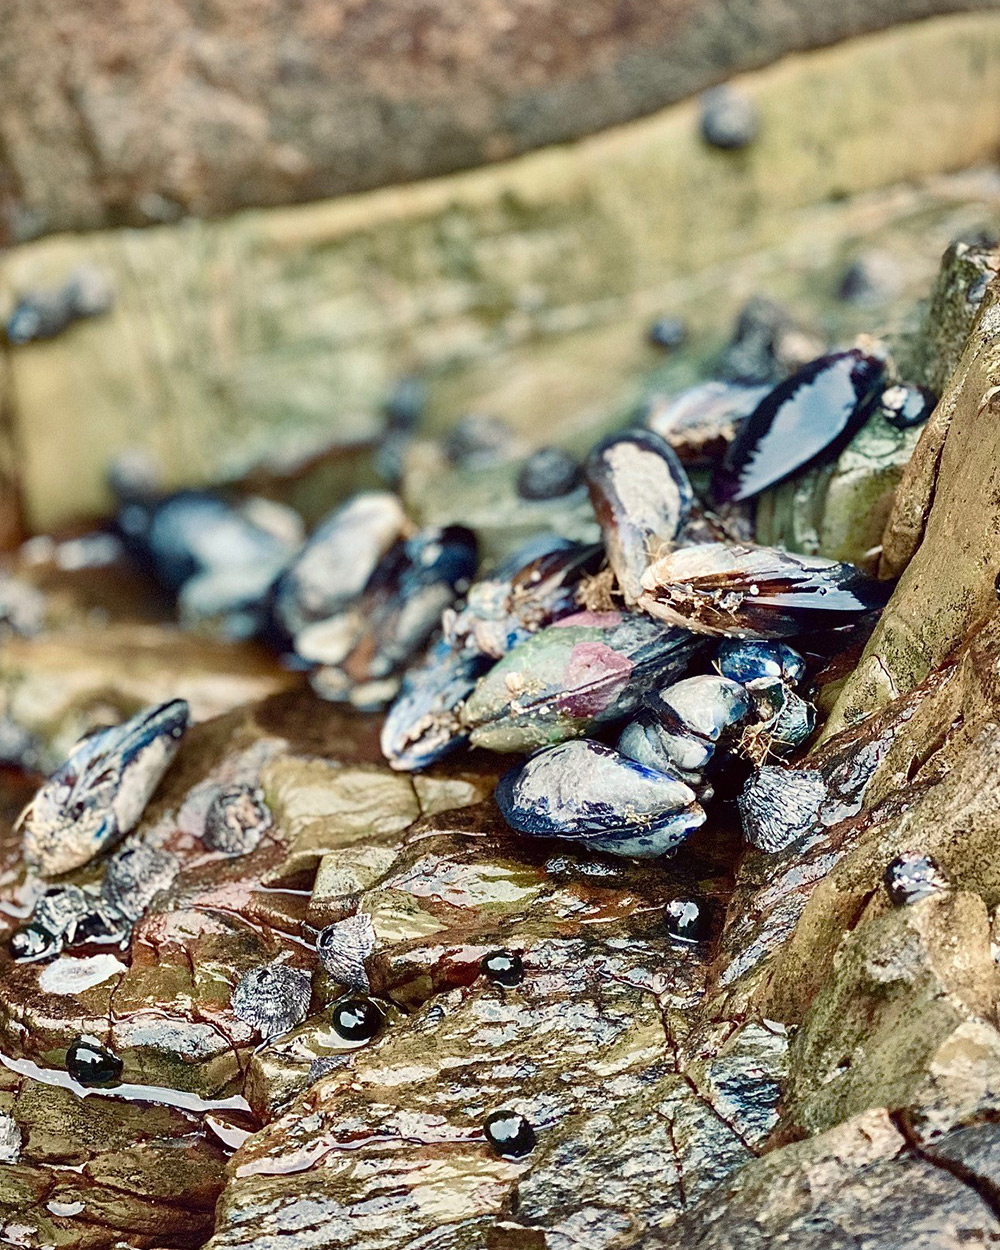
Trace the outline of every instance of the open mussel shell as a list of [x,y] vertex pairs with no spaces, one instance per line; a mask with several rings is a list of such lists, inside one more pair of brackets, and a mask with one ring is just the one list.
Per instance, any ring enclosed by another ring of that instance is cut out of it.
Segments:
[[635,430],[603,440],[592,450],[585,464],[585,475],[594,509],[602,530],[608,557],[627,605],[635,603],[641,591],[640,579],[652,555],[668,548],[674,542],[693,501],[693,492],[685,471],[675,453],[663,439],[649,431]]
[[644,766],[601,743],[580,739],[543,750],[501,778],[494,795],[504,817],[512,828],[530,835],[571,839],[593,849],[626,856],[646,858],[662,855],[679,845],[692,831],[704,823],[705,815],[690,787],[680,780]]
[[384,722],[380,740],[382,751],[390,766],[400,771],[418,771],[442,758],[466,742],[469,736],[459,720],[458,710],[474,689],[477,681],[492,664],[491,659],[477,652],[456,650],[440,639],[431,649],[424,663],[408,670],[401,689]]
[[483,677],[461,710],[461,721],[474,745],[497,751],[526,751],[586,734],[591,728],[625,718],[635,710],[647,689],[680,677],[699,648],[699,640],[687,630],[666,628],[639,614],[587,613],[569,617],[520,643]]
[[837,454],[869,418],[879,403],[885,376],[885,361],[856,349],[818,357],[773,389],[745,421],[729,449],[712,483],[716,500],[735,501],[747,499],[814,464]]
[[767,547],[715,543],[679,549],[657,560],[643,575],[643,593],[638,605],[651,615],[670,624],[706,634],[744,639],[790,636],[847,623],[854,617],[885,605],[892,586],[872,579],[851,565]]

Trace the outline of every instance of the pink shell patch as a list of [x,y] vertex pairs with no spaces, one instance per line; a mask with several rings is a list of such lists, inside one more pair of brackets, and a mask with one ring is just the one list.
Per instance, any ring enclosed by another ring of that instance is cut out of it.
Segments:
[[600,641],[586,641],[573,647],[567,663],[564,677],[566,692],[560,701],[563,708],[574,718],[589,719],[597,716],[611,706],[627,683],[633,668],[632,661]]

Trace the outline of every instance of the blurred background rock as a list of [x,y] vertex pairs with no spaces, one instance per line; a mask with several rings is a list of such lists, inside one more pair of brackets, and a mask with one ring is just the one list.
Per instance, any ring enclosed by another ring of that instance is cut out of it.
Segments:
[[[105,512],[108,463],[124,447],[145,447],[170,485],[243,479],[317,517],[351,487],[377,479],[374,452],[402,378],[419,376],[427,393],[421,428],[436,435],[471,411],[503,418],[525,440],[584,448],[598,431],[620,423],[653,395],[672,394],[716,369],[738,310],[757,293],[780,301],[810,344],[843,340],[862,330],[898,335],[929,288],[943,250],[955,236],[990,233],[1000,210],[1000,5],[911,0],[837,4],[703,0],[562,5],[482,0],[476,6],[218,3],[192,9],[146,3],[36,5],[10,0],[0,14],[0,310],[8,329],[0,365],[1,463],[0,540]],[[684,309],[677,346],[648,340],[647,327]],[[697,95],[726,79],[729,94]]]

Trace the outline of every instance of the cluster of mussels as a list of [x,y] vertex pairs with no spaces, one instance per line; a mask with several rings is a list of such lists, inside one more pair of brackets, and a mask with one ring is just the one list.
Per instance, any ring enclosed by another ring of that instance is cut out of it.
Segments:
[[[582,470],[604,541],[593,548],[542,534],[468,591],[462,603],[444,612],[439,637],[422,663],[409,669],[381,733],[383,752],[394,768],[418,771],[465,742],[499,752],[534,753],[500,780],[495,798],[510,827],[527,834],[578,840],[597,850],[642,858],[668,852],[702,823],[725,764],[742,759],[755,768],[804,744],[815,726],[815,710],[800,692],[807,662],[786,640],[808,636],[810,649],[843,645],[842,631],[883,606],[891,588],[850,565],[755,544],[745,500],[835,456],[876,411],[897,426],[927,420],[934,398],[915,387],[890,384],[884,358],[853,348],[814,360],[772,389],[716,382],[703,384],[653,414],[649,428],[628,429],[597,444]],[[686,466],[708,472],[703,498],[696,496]],[[757,792],[747,784],[744,805]]]
[[[129,550],[175,595],[185,620],[222,620],[231,633],[263,636],[308,677],[317,694],[370,710],[390,706],[382,734],[383,753],[394,768],[419,771],[465,743],[501,752],[538,752],[500,785],[496,797],[510,825],[526,833],[587,839],[595,848],[630,855],[660,855],[701,823],[723,762],[742,758],[757,766],[803,744],[814,727],[815,713],[800,691],[806,664],[783,640],[837,631],[884,604],[888,587],[849,565],[753,543],[752,500],[762,492],[837,455],[875,412],[899,428],[925,421],[935,401],[925,390],[897,383],[881,353],[857,347],[818,357],[775,385],[705,382],[647,413],[645,423],[600,441],[581,468],[564,452],[545,447],[522,464],[517,490],[527,500],[589,495],[604,542],[590,545],[542,531],[478,581],[477,535],[461,524],[416,528],[391,490],[362,491],[325,518],[306,540],[297,514],[261,499],[236,503],[202,491],[161,496],[141,473],[120,473],[118,529]],[[458,450],[470,464],[493,453],[497,431],[482,417]],[[405,442],[412,404],[390,432]],[[710,638],[724,640],[711,656]]]

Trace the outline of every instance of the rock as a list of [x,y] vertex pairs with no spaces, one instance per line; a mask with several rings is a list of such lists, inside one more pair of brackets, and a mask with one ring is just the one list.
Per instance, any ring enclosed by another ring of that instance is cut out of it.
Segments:
[[498,563],[538,532],[550,530],[566,538],[585,543],[599,542],[600,532],[587,491],[579,477],[570,491],[546,498],[524,498],[518,488],[524,462],[512,460],[500,464],[467,468],[448,468],[436,446],[425,444],[412,447],[407,459],[403,483],[403,496],[407,511],[421,525],[464,524],[475,530],[479,540],[481,560],[488,564]]
[[883,533],[894,504],[896,490],[906,471],[921,435],[922,427],[898,430],[880,413],[873,415],[833,464],[809,471],[763,494],[757,504],[757,534],[759,541],[800,552],[848,562],[873,571],[878,565]]
[[36,638],[11,638],[4,646],[0,668],[0,684],[8,716],[42,745],[47,768],[61,761],[75,741],[93,727],[118,722],[146,706],[175,697],[188,698],[194,720],[204,720],[298,683],[295,677],[281,669],[270,656],[251,644],[233,644],[188,634],[169,626],[114,624],[98,630],[51,632]]
[[[852,932],[838,948],[835,974],[828,978],[792,1042],[789,1058],[790,1077],[783,1094],[782,1121],[786,1131],[794,1128],[811,1134],[831,1127],[867,1109],[906,1107],[913,1116],[920,1116],[941,1052],[955,1052],[960,1033],[975,1024],[984,1035],[992,1030],[991,1059],[1000,1059],[1000,1033],[991,1024],[994,1002],[1000,987],[1000,972],[990,953],[989,926],[984,901],[977,895],[961,892],[926,899],[907,908],[882,911]],[[957,1119],[984,1107],[961,1107],[955,1088],[949,1111]]]
[[220,1141],[196,1114],[154,1103],[136,1104],[107,1096],[78,1097],[75,1093],[7,1070],[0,1071],[0,1102],[24,1139],[19,1163],[0,1165],[0,1234],[12,1244],[55,1244],[78,1250],[108,1247],[121,1238],[136,1246],[198,1247],[211,1232],[214,1206],[222,1185],[226,1154]]
[[[194,725],[124,851],[165,871],[135,905],[134,929],[121,945],[83,945],[31,963],[0,954],[0,1113],[18,1128],[21,1161],[0,1165],[0,1239],[95,1250],[126,1241],[138,1250],[263,1250],[270,1245],[389,1250],[413,1246],[622,1250],[634,1247],[942,1247],[995,1240],[1000,1068],[1000,975],[994,955],[1000,910],[1000,615],[973,596],[941,626],[922,673],[872,706],[853,704],[810,752],[768,770],[805,795],[792,830],[756,829],[768,852],[744,848],[728,792],[674,858],[640,864],[511,833],[493,802],[498,759],[465,751],[413,778],[392,771],[378,758],[378,720],[317,702],[299,684],[236,708],[219,671],[248,666],[249,649],[185,653],[173,676],[224,713]],[[131,599],[125,617],[93,626],[74,591],[50,634],[11,639],[10,697],[35,689],[37,724],[53,742],[71,720],[77,692],[33,683],[29,647],[52,647],[74,664],[93,651],[80,700],[116,704],[162,681],[177,637],[145,620]],[[24,866],[12,820],[33,782],[4,769],[0,774],[0,940],[33,914],[40,886]],[[262,795],[271,821],[239,856],[206,833],[206,819],[223,794]],[[933,858],[950,887],[895,908],[882,884],[887,865],[902,854]],[[117,1057],[122,1083],[83,1092],[64,1071],[80,1043]],[[969,521],[947,446],[966,422],[976,425],[962,398],[948,434],[924,545],[940,543],[934,515],[944,497]],[[990,504],[978,499],[980,530],[967,550],[945,532],[976,595],[988,579]],[[243,990],[268,967],[295,989],[290,1011],[247,1011]],[[316,950],[321,929],[346,922],[357,940],[350,966]],[[98,858],[63,881],[84,901],[109,885],[109,861]],[[676,904],[690,899],[710,919],[693,942],[676,942]],[[818,683],[852,670],[854,637],[830,664],[809,656]],[[155,637],[152,677],[120,640]],[[519,975],[490,976],[484,958],[504,950]],[[506,1149],[494,1130],[500,1116],[516,1130],[520,1149]],[[974,337],[966,382],[993,349]],[[477,470],[480,492],[517,463]],[[993,485],[990,467],[968,464],[978,489]],[[885,616],[911,591],[905,576]],[[117,671],[104,633],[121,647]],[[924,586],[923,612],[941,607]],[[971,429],[961,449],[975,461]]]
[[[28,290],[60,285],[81,263],[104,267],[118,292],[114,309],[46,342],[24,344],[5,354],[0,385],[10,420],[8,473],[20,483],[24,524],[35,531],[108,510],[108,464],[123,447],[139,446],[160,458],[166,488],[240,478],[253,490],[286,499],[314,523],[352,488],[375,484],[376,444],[386,427],[385,402],[402,366],[418,368],[429,389],[424,433],[440,433],[466,412],[494,412],[532,442],[558,442],[575,453],[627,418],[646,390],[685,387],[718,355],[717,328],[733,316],[765,274],[774,276],[773,297],[810,322],[835,325],[845,339],[871,327],[870,312],[833,301],[844,238],[905,257],[906,287],[886,316],[895,321],[925,290],[961,202],[987,221],[997,217],[997,187],[987,174],[927,179],[928,174],[989,163],[1000,144],[1000,118],[991,106],[1000,35],[996,14],[973,14],[905,25],[757,73],[745,82],[767,123],[755,143],[730,159],[700,142],[694,98],[630,125],[614,139],[592,138],[458,176],[412,182],[409,168],[391,193],[228,217],[46,238],[5,251],[0,276],[0,317]],[[655,363],[643,339],[651,314],[669,295],[691,324],[691,343]],[[159,83],[195,53],[182,38],[177,62],[148,54],[158,68],[136,82],[154,92],[158,119],[166,108]],[[240,186],[265,194],[258,166],[270,144],[255,135],[240,162]],[[17,12],[30,29],[16,67],[0,66],[0,81],[11,91],[44,24]],[[58,178],[30,194],[61,200],[73,178],[58,161]],[[334,96],[323,90],[321,113],[340,143],[356,128],[333,123]],[[0,517],[0,536],[8,541],[17,527],[15,494]],[[127,116],[119,74],[105,125]],[[157,147],[172,171],[201,185],[204,166],[176,165]],[[174,19],[151,20],[146,37],[156,46]],[[82,59],[95,36],[91,20],[72,45]],[[782,354],[801,360],[803,337],[787,335]],[[206,89],[178,89],[185,116]],[[642,79],[632,61],[612,98]],[[728,26],[703,47],[733,47],[733,28]],[[374,168],[368,127],[361,128],[365,170]],[[53,124],[45,129],[46,166],[57,146]],[[319,59],[341,41],[316,35]],[[67,412],[75,414],[72,455],[66,453]],[[125,41],[124,65],[140,55],[134,41]],[[232,30],[220,16],[222,46],[231,48]],[[869,9],[854,3],[852,20],[867,22]],[[790,10],[783,8],[776,29],[789,32]],[[637,374],[656,369],[656,378],[637,388]],[[903,0],[924,12],[931,0]],[[538,118],[536,99],[521,119]],[[418,124],[405,108],[407,134]]]
[[924,308],[920,323],[905,341],[900,357],[900,366],[905,375],[940,395],[959,364],[989,282],[995,275],[1000,264],[996,243],[958,241],[952,243],[943,256],[939,274]]
[[827,734],[863,716],[919,683],[975,628],[996,612],[996,543],[992,510],[982,505],[1000,490],[1000,472],[994,446],[998,436],[1000,365],[1000,284],[995,280],[988,285],[968,343],[902,477],[883,539],[882,574],[902,575],[899,586],[868,643],[863,658],[843,689],[826,729]]
[[[301,201],[421,178],[565,141],[650,112],[740,70],[766,64],[785,52],[816,47],[897,22],[968,8],[961,0],[888,0],[831,11],[815,0],[740,7],[738,21],[716,0],[630,11],[624,22],[609,0],[591,0],[572,25],[562,24],[519,0],[481,1],[457,25],[447,7],[437,3],[420,16],[385,5],[368,10],[307,8],[294,14],[270,7],[261,23],[249,23],[234,0],[221,5],[210,31],[179,15],[166,16],[146,0],[130,0],[94,21],[92,11],[79,0],[52,21],[21,3],[7,15],[6,46],[16,50],[0,63],[1,105],[12,136],[0,169],[3,215],[0,243],[51,230],[169,222],[186,213],[215,215],[254,205]],[[73,49],[72,63],[47,55],[56,35]]]
[[872,306],[889,303],[899,288],[901,275],[898,263],[891,254],[875,251],[864,253],[851,263],[845,271],[838,288],[838,297],[844,301]]
[[[390,1182],[400,1195],[392,1223],[365,1234],[371,1245],[402,1247],[439,1226],[439,1208],[414,1179],[435,1176],[433,1188],[447,1204],[452,1237],[499,1221],[499,1245],[523,1245],[532,1232],[557,1234],[592,1224],[606,1236],[640,1232],[650,1219],[679,1207],[682,1163],[709,1160],[717,1178],[747,1157],[747,1149],[675,1073],[664,1047],[653,972],[663,958],[641,942],[526,941],[524,982],[509,991],[480,976],[391,1025],[379,1040],[354,1053],[349,1070],[342,1060],[234,1157],[213,1249],[233,1244],[250,1221],[262,1220],[270,1233],[294,1234],[303,1197],[317,1206],[329,1228],[351,1228],[379,1188]],[[535,1126],[537,1146],[516,1162],[500,1159],[487,1147],[481,1126],[487,1114],[500,1107],[521,1113]],[[607,1169],[608,1158],[635,1158],[628,1139],[639,1131],[649,1147],[640,1170]],[[663,991],[680,1006],[686,992],[667,976]],[[581,1210],[580,1183],[594,1196]],[[520,1073],[516,1093],[508,1083],[511,1069]],[[357,1165],[378,1158],[378,1171]]]
[[[679,1244],[703,1250],[761,1250],[778,1244],[790,1250],[811,1250],[818,1245],[866,1250],[957,1250],[972,1240],[984,1243],[996,1238],[1000,1225],[991,1205],[958,1175],[909,1149],[906,1140],[883,1110],[861,1114],[818,1136],[790,1145],[750,1164],[728,1183],[719,1187],[663,1232],[649,1235],[636,1244],[644,1250],[662,1250]],[[957,1139],[949,1148],[982,1159],[987,1141],[996,1140],[996,1126],[986,1126],[979,1141]]]

